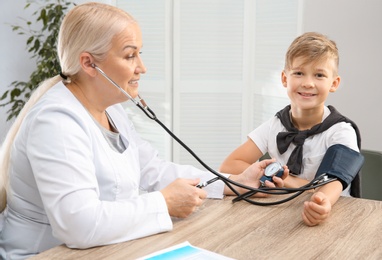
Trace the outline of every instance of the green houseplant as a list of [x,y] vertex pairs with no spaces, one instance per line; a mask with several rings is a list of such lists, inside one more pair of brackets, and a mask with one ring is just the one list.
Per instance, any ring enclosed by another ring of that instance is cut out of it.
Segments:
[[[28,0],[25,8],[29,8],[33,5],[38,5],[37,9],[32,16],[36,18],[35,23],[25,19],[25,26],[11,25],[12,29],[20,35],[27,35],[26,47],[32,58],[36,58],[36,70],[32,72],[28,81],[15,81],[10,84],[5,92],[0,96],[0,106],[11,106],[7,113],[7,120],[10,120],[18,115],[21,110],[35,88],[43,81],[55,75],[59,74],[60,68],[56,53],[56,45],[60,24],[67,10],[70,6],[75,4],[66,0]],[[36,27],[42,28],[38,30],[32,29]]]

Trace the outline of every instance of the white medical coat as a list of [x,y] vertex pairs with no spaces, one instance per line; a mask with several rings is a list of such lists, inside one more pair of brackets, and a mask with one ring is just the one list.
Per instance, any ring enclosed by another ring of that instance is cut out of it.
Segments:
[[[121,242],[171,230],[172,224],[164,198],[159,191],[178,177],[189,178],[199,177],[203,181],[210,179],[213,175],[190,166],[183,166],[168,162],[159,159],[155,150],[138,136],[121,105],[115,105],[106,109],[120,133],[127,148],[122,154],[115,151],[109,146],[95,122],[81,104],[65,86],[60,82],[47,92],[32,109],[25,119],[13,145],[11,154],[10,185],[8,192],[7,208],[4,213],[3,229],[0,235],[0,256],[5,257],[24,258],[63,243],[72,248],[84,248]],[[206,188],[209,197],[222,198],[224,184],[219,181]],[[149,192],[140,194],[141,189]]]

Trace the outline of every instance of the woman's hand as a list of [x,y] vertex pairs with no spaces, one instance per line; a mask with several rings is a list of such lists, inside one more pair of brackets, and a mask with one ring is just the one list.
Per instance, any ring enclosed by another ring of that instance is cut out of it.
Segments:
[[[274,159],[267,159],[252,164],[244,171],[238,175],[231,175],[230,178],[234,181],[251,187],[258,188],[260,187],[260,179],[264,174],[265,168],[270,164],[276,160]],[[284,185],[283,179],[285,179],[289,174],[289,169],[284,165],[284,172],[281,178],[275,176],[272,178],[273,182],[265,181],[265,187],[283,187]],[[224,194],[229,195],[235,195],[226,185],[225,187]],[[263,193],[262,193],[258,193],[254,196],[259,197],[264,197],[268,195]],[[240,188],[236,190],[241,193],[247,192],[248,190]]]
[[193,212],[202,204],[204,199],[207,197],[207,193],[202,189],[196,187],[200,181],[199,179],[176,179],[176,180],[163,189],[161,191],[165,199],[168,209],[170,216],[174,217],[185,218]]

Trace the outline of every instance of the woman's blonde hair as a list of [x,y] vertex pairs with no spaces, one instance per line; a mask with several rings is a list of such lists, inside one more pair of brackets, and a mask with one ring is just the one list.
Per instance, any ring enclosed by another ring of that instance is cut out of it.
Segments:
[[[106,56],[111,47],[111,43],[114,36],[120,33],[130,23],[135,23],[134,18],[127,13],[113,6],[101,3],[89,2],[75,7],[69,11],[62,21],[58,38],[57,48],[57,52],[62,72],[66,76],[63,83],[68,83],[75,80],[81,68],[79,61],[79,57],[81,53],[86,52],[90,53],[98,61],[102,61]],[[0,149],[0,213],[6,208],[6,193],[8,186],[11,148],[20,127],[25,117],[38,100],[55,84],[62,80],[60,76],[55,76],[43,82],[34,92],[19,114],[9,131]]]

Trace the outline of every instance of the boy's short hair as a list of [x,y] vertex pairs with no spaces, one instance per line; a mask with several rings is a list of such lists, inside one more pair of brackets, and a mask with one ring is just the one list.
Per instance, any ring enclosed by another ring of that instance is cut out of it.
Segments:
[[301,35],[294,40],[289,47],[286,54],[285,61],[285,65],[284,69],[287,70],[291,68],[294,59],[298,57],[305,57],[307,63],[314,61],[319,61],[326,58],[333,58],[335,62],[336,66],[334,73],[337,74],[337,70],[339,65],[339,57],[338,50],[337,46],[335,42],[324,35],[316,32],[308,32]]

